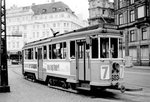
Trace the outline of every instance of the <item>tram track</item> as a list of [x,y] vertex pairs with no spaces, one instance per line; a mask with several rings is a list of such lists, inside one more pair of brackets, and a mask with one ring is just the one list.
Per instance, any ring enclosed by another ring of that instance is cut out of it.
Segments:
[[[78,94],[82,91],[80,90],[73,90],[69,88],[67,89],[57,86],[48,85],[47,87],[49,88],[58,90],[71,93]],[[123,94],[127,95],[138,96],[140,96],[138,95],[143,96],[143,93],[141,92],[139,92],[135,91],[137,92],[133,91],[127,91]],[[14,73],[19,76],[23,76],[22,75],[20,72],[21,71],[17,71],[20,69],[16,68],[10,68],[10,70]],[[149,86],[146,86],[134,84],[126,83],[127,84],[133,86],[142,87],[143,89],[148,88],[150,88]],[[114,93],[115,94],[122,94],[120,93],[119,93],[117,89],[116,91],[112,89],[108,89],[105,91],[108,91],[109,93],[109,91]],[[90,93],[90,91],[84,91],[83,95],[84,94],[87,94],[92,95],[96,93]],[[44,84],[38,81],[35,81],[34,83],[42,84],[46,86],[48,84]],[[145,93],[144,96],[147,96],[148,98],[149,94],[150,93]],[[29,81],[33,82],[32,80],[28,79],[26,80]]]

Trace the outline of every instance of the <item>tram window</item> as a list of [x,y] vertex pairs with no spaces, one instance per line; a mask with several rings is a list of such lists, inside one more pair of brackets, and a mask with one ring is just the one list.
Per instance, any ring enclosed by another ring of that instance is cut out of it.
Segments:
[[56,59],[56,44],[53,44],[52,47],[52,59]]
[[67,55],[67,51],[66,42],[61,43],[63,44],[63,46],[61,50],[62,59],[65,59]]
[[[63,52],[61,53],[61,49],[62,49],[62,43],[58,43],[58,44],[56,44],[56,57],[57,59],[62,59],[62,56],[63,54],[62,54]],[[63,50],[62,51],[63,51]]]
[[86,44],[86,50],[89,50],[90,49],[90,45],[88,44]]
[[49,59],[52,59],[52,49],[50,44],[49,47]]
[[98,58],[98,38],[94,38],[93,40],[92,38],[92,58]]
[[44,59],[47,59],[47,47],[45,46],[43,46],[43,49]]
[[53,43],[52,48],[51,50],[51,45],[49,45],[49,58],[52,59],[65,59],[67,55],[67,53],[66,42],[62,42],[64,43],[60,43],[54,44]]
[[119,39],[119,53],[118,57],[121,58],[123,58],[123,50],[122,39]]
[[34,48],[35,54],[35,59],[37,59],[37,48]]
[[100,38],[100,57],[103,58],[109,58],[109,38]]
[[110,50],[110,54],[112,58],[118,58],[118,38],[111,38],[111,44],[110,48],[111,46]]
[[73,59],[75,58],[75,41],[71,41],[70,44],[70,58]]
[[25,59],[28,59],[28,51],[29,50],[25,49]]
[[84,45],[81,41],[78,45],[78,49],[79,53],[78,54],[78,58],[81,59],[84,57]]
[[25,52],[25,59],[33,59],[33,48],[29,49],[26,49]]

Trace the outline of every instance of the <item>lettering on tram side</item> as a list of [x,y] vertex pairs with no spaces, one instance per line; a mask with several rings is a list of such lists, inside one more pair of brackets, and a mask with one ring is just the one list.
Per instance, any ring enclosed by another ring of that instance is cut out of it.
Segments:
[[25,69],[37,69],[37,64],[24,64]]
[[43,64],[43,68],[46,69],[46,72],[51,73],[65,75],[70,75],[70,62],[46,62],[44,63]]
[[47,65],[47,70],[54,71],[59,71],[59,64],[54,64],[50,65]]

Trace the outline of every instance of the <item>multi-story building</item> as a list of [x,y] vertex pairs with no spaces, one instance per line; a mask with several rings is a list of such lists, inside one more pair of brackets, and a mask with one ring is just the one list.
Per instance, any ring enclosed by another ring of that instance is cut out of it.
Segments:
[[[75,14],[67,5],[62,2],[55,2],[52,0],[53,2],[50,3],[37,5],[33,4],[31,6],[19,7],[14,6],[9,9],[8,8],[6,12],[7,28],[7,48],[8,52],[12,53],[17,54],[16,52],[21,51],[22,48],[25,43],[41,39],[48,37],[53,36],[53,31],[56,32],[62,33],[77,29],[81,28],[82,27],[88,26],[88,23],[85,21],[78,18]],[[22,37],[19,37],[15,35],[22,35]]]
[[125,44],[124,42],[125,50],[125,55],[127,56],[131,56],[133,59],[134,64],[143,65],[150,65],[150,0],[115,0],[115,22],[118,26],[119,24],[119,29],[124,31],[124,38]]
[[113,2],[109,2],[109,0],[88,0],[89,2],[89,18],[88,20],[90,25],[94,25],[102,23],[114,23],[114,4]]

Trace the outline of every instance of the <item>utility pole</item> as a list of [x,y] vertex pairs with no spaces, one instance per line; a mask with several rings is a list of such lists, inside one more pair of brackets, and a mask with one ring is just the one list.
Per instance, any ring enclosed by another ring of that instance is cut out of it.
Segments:
[[8,72],[7,68],[8,70],[7,61],[7,52],[6,37],[6,13],[5,4],[5,0],[0,0],[0,18],[1,16],[0,21],[0,92],[10,92],[10,88],[8,84]]

